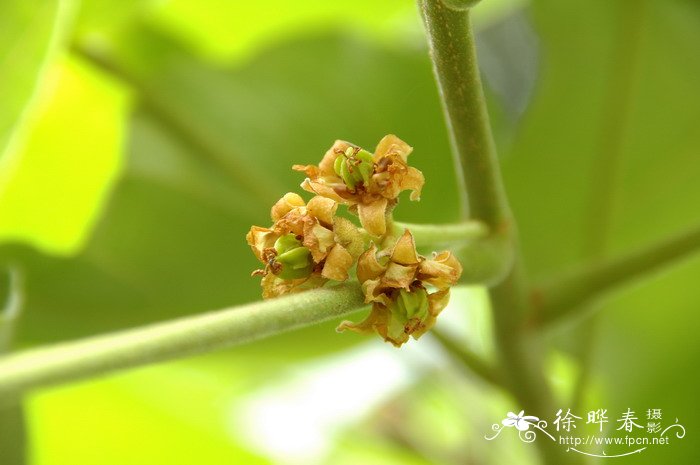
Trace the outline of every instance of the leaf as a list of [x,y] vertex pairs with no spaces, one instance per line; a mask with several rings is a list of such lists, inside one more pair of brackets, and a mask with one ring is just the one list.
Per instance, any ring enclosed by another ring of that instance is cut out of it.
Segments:
[[24,240],[50,253],[74,254],[86,240],[104,199],[119,170],[124,132],[123,120],[128,107],[125,90],[74,59],[56,62],[49,76],[52,86],[44,92],[38,105],[36,117],[29,125],[25,140],[15,146],[3,161],[0,179],[0,240]]
[[58,42],[63,33],[70,2],[63,2],[61,7],[58,1],[25,0],[4,0],[0,6],[0,97],[3,103],[0,113],[0,157],[4,154],[16,133],[27,118],[31,100],[41,81],[45,65],[56,50]]
[[[551,276],[596,254],[595,237],[602,237],[602,251],[610,256],[638,247],[698,223],[694,208],[700,201],[698,149],[700,136],[695,128],[700,117],[700,95],[689,77],[700,73],[700,12],[692,2],[675,1],[615,2],[572,2],[538,1],[533,6],[536,27],[542,39],[545,66],[537,95],[504,165],[509,192],[520,227],[527,266],[536,277]],[[600,344],[593,354],[593,387],[603,388],[603,395],[592,408],[607,408],[614,415],[631,406],[641,416],[654,405],[667,408],[668,422],[676,415],[689,428],[698,426],[696,416],[688,414],[700,382],[694,370],[698,354],[697,333],[700,327],[696,309],[700,303],[696,284],[700,263],[695,258],[606,302],[601,310],[601,331],[594,344]],[[641,456],[638,463],[653,463],[659,459],[686,462],[692,451],[688,443],[683,443]],[[578,327],[562,329],[560,345],[567,346],[581,336]],[[605,187],[609,176],[613,187]]]

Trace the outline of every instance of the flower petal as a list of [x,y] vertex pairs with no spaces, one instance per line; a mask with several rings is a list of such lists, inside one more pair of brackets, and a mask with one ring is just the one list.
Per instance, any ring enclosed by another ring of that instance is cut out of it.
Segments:
[[326,197],[340,203],[348,203],[348,201],[342,197],[329,185],[325,183],[315,181],[307,177],[300,185],[303,189],[307,191],[323,197]]
[[311,252],[314,262],[319,263],[326,257],[328,253],[335,244],[335,236],[333,232],[318,223],[314,221],[305,223],[304,232],[303,245],[308,248]]
[[413,150],[408,144],[393,134],[389,134],[382,138],[375,149],[374,160],[376,162],[383,157],[392,154],[399,154],[403,160],[406,161],[407,157]]
[[345,281],[348,277],[348,271],[354,261],[351,255],[343,246],[336,244],[330,251],[327,257],[321,274],[323,277],[337,281]]
[[271,229],[257,226],[252,226],[250,230],[247,234],[246,239],[257,259],[264,262],[263,253],[264,250],[273,247],[278,235],[274,233]]
[[401,265],[390,261],[382,279],[382,284],[388,287],[408,289],[415,279],[416,269],[416,265]]
[[413,167],[407,167],[406,172],[401,177],[399,181],[399,187],[401,191],[406,190],[411,190],[410,200],[415,201],[420,200],[421,191],[425,181],[423,173],[419,170]]
[[386,216],[387,200],[383,198],[368,204],[358,204],[358,214],[362,225],[368,233],[374,236],[383,236],[386,232]]
[[325,226],[330,227],[333,225],[333,220],[338,204],[330,198],[319,196],[315,196],[307,203],[307,212],[318,220]]
[[378,327],[386,327],[388,319],[388,312],[385,307],[375,304],[365,319],[360,322],[356,323],[349,321],[342,321],[336,330],[340,332],[348,330],[362,334],[370,334],[376,331]]
[[276,202],[271,209],[271,217],[273,221],[277,221],[280,219],[292,210],[299,207],[303,207],[305,205],[304,201],[301,196],[295,193],[289,192]]
[[448,251],[444,251],[434,256],[432,259],[427,259],[421,262],[419,266],[418,277],[421,281],[428,283],[440,289],[446,288],[456,283],[460,278],[462,271],[462,267],[456,257]]
[[416,251],[416,247],[414,239],[410,231],[406,229],[401,237],[397,241],[393,249],[390,257],[391,261],[403,265],[414,265],[419,263],[419,258]]
[[360,256],[358,260],[357,272],[358,280],[362,283],[371,279],[376,279],[383,274],[386,269],[386,266],[381,264],[377,259],[376,253],[377,249],[376,245],[372,243],[369,249]]

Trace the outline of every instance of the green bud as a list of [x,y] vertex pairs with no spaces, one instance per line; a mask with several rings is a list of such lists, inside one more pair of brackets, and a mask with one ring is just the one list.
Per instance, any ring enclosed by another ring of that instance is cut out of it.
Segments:
[[302,246],[300,239],[299,241],[294,234],[287,234],[279,237],[275,242],[274,247],[278,255],[280,255],[292,249]]
[[427,316],[429,304],[428,303],[427,292],[423,288],[418,288],[411,292],[404,290],[406,289],[401,289],[397,300],[397,304],[408,319],[418,318],[418,319],[422,320]]
[[309,249],[302,246],[300,241],[292,234],[288,234],[278,238],[274,245],[277,255],[273,260],[279,266],[275,273],[278,277],[284,279],[297,279],[306,277],[310,275],[313,269],[313,263]]

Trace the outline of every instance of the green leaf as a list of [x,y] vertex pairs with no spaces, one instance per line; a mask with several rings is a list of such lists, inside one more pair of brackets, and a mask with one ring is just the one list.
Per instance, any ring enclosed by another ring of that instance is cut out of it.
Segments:
[[127,97],[124,89],[77,60],[62,60],[53,65],[49,77],[52,84],[42,94],[35,117],[29,125],[26,137],[4,158],[0,174],[0,240],[19,240],[26,241],[48,252],[68,254],[76,252],[86,240],[106,194],[116,178],[121,162],[125,115],[127,110]]
[[[696,129],[700,116],[700,93],[690,77],[700,74],[700,12],[694,2],[653,0],[641,2],[539,1],[533,4],[535,23],[543,44],[544,66],[538,92],[511,151],[506,154],[505,171],[508,190],[518,220],[528,269],[537,277],[553,275],[602,251],[591,245],[597,239],[608,256],[633,249],[698,223],[695,205],[700,204],[700,163],[697,157],[700,135]],[[668,424],[676,417],[689,429],[698,427],[697,416],[690,413],[700,381],[693,366],[697,365],[700,297],[696,285],[700,262],[696,258],[605,303],[601,311],[601,333],[592,348],[593,388],[603,388],[603,395],[592,408],[607,408],[615,415],[630,406],[643,416],[647,408],[666,408]],[[667,448],[640,455],[638,463],[687,462],[693,447],[680,441]],[[561,345],[568,346],[581,335],[576,326],[561,333]]]
[[0,5],[0,94],[3,104],[0,113],[0,158],[5,152],[9,144],[19,137],[18,133],[29,112],[30,103],[41,81],[46,64],[57,49],[57,43],[63,34],[71,2],[31,0],[5,0]]

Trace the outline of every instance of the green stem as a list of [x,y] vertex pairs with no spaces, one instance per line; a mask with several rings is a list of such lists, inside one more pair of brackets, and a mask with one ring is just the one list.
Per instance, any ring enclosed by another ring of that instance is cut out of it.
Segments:
[[496,233],[510,222],[510,214],[501,177],[484,95],[476,58],[473,34],[471,28],[468,10],[459,11],[450,9],[440,0],[419,0],[428,37],[428,41],[454,151],[457,155],[456,163],[464,203],[468,204],[469,217],[480,219]]
[[[3,464],[12,465],[21,465],[27,462],[26,454],[27,438],[25,423],[25,417],[22,399],[14,397],[8,402],[0,401],[0,456]],[[4,304],[0,311],[0,354],[8,352],[12,349],[13,337],[18,319],[21,313],[23,290],[22,276],[18,268],[10,265],[7,270],[0,273],[2,279],[0,285],[0,303]]]
[[[541,355],[535,335],[523,327],[524,316],[528,313],[527,287],[517,253],[516,231],[503,186],[477,63],[474,40],[468,9],[453,9],[446,6],[442,0],[418,0],[426,29],[435,73],[441,94],[455,154],[455,159],[471,217],[480,219],[491,229],[493,236],[499,238],[500,246],[507,254],[503,256],[502,279],[495,281],[489,290],[494,318],[494,333],[501,371],[506,374],[503,382],[524,409],[545,416],[553,407],[548,385],[543,373]],[[543,459],[548,464],[566,463],[561,450],[547,441],[538,441]]]
[[535,288],[532,294],[534,308],[530,320],[531,325],[548,325],[579,313],[581,308],[597,299],[647,277],[652,273],[659,270],[692,253],[700,251],[700,226],[696,226],[684,233],[631,253],[605,261],[593,263],[569,273],[555,281]]
[[481,357],[461,345],[451,337],[439,330],[434,328],[429,332],[444,350],[469,371],[488,383],[501,388],[503,384],[501,377],[496,368],[491,366]]
[[330,288],[322,288],[269,300],[151,325],[144,327],[57,345],[29,350],[0,358],[0,398],[21,393],[30,389],[98,375],[121,369],[165,361],[233,346],[350,314],[364,307],[362,291],[357,283],[346,283]]
[[467,220],[462,222],[450,224],[422,224],[395,222],[393,228],[393,235],[397,237],[403,234],[405,229],[410,230],[416,242],[416,246],[432,246],[444,244],[464,244],[470,241],[478,241],[486,238],[489,234],[489,229],[483,222],[475,220]]

